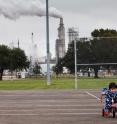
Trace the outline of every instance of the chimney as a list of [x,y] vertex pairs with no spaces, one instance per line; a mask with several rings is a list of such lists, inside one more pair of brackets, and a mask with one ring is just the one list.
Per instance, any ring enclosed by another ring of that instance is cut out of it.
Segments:
[[60,18],[60,25],[64,25],[63,22],[63,18]]
[[34,43],[33,36],[34,38],[34,33],[32,31],[32,43]]

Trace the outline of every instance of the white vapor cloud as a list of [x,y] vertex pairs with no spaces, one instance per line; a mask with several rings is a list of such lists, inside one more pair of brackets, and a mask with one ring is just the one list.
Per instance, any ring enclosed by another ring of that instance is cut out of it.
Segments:
[[[40,0],[0,0],[0,15],[2,15],[6,18],[13,20],[15,20],[21,17],[22,16],[45,16],[46,14],[46,5],[40,2]],[[60,18],[62,17],[61,12],[56,9],[57,8],[50,7],[49,10],[49,14],[51,17]]]

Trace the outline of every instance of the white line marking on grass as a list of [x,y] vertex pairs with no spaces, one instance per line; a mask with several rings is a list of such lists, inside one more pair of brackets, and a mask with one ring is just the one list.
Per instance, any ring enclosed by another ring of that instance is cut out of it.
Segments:
[[86,93],[94,98],[97,98],[95,99],[99,100],[101,99],[96,96],[92,94],[87,91],[84,93]]

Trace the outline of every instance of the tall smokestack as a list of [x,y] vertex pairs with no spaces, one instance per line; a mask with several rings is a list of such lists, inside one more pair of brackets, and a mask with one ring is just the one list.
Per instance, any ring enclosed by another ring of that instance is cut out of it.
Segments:
[[19,38],[18,40],[18,49],[19,47]]
[[58,63],[59,59],[64,57],[65,55],[65,26],[64,28],[63,18],[60,18],[60,24],[58,30],[58,39],[56,41],[56,63]]
[[63,20],[63,18],[60,18],[60,24],[58,30],[58,35],[59,39],[64,39],[65,41],[65,30]]
[[63,18],[60,18],[60,25],[64,25],[63,22]]
[[33,37],[34,35],[32,31],[32,33],[32,43],[34,43]]

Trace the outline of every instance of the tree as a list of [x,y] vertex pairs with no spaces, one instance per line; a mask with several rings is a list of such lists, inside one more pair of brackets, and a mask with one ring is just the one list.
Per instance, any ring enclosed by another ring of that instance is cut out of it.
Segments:
[[53,71],[56,73],[57,77],[59,73],[60,75],[63,71],[63,59],[61,58],[59,58],[58,62],[55,66],[54,68],[53,66]]
[[10,56],[9,58],[10,54],[10,50],[7,46],[3,45],[0,45],[0,80],[2,80],[3,72],[4,70],[9,68],[10,66],[9,62],[10,64]]
[[35,73],[36,75],[41,73],[41,66],[36,62],[33,68],[34,75]]
[[[90,41],[91,43],[90,42],[91,46],[91,55],[92,55],[91,59],[91,63],[116,63],[117,61],[117,39],[114,37],[117,37],[117,32],[116,30],[106,29],[105,30],[103,29],[96,30],[98,29],[95,30],[91,33],[94,38],[94,39]],[[97,79],[98,75],[98,70],[99,70],[101,66],[107,69],[108,69],[114,65],[98,65],[96,66],[92,66],[95,72],[95,76]],[[115,65],[114,66],[115,68]]]
[[72,44],[69,44],[67,53],[66,54],[63,59],[63,66],[68,68],[70,71],[70,73],[74,73],[75,72],[75,68],[73,67],[75,67],[74,58],[74,42],[70,43]]
[[17,69],[21,70],[27,67],[28,67],[29,62],[28,61],[24,51],[19,48],[13,48],[10,53],[10,62],[11,60],[10,64],[11,62],[10,69],[12,70],[16,70]]
[[[80,64],[85,64],[90,63],[90,55],[91,57],[90,52],[90,42],[86,41],[88,42],[78,41],[76,42],[77,52],[77,63]],[[69,69],[70,71],[70,73],[74,73],[75,71],[75,64],[74,60],[75,62],[74,55],[74,42],[70,43],[72,44],[69,44],[68,50],[64,58],[63,59],[63,65]],[[87,71],[87,68],[83,66],[78,66],[78,69],[86,69]]]
[[0,80],[2,80],[3,72],[5,69],[10,69],[8,70],[13,71],[17,69],[21,70],[22,69],[26,68],[28,65],[28,61],[26,56],[23,50],[19,49],[20,48],[15,48],[11,49],[4,45],[0,45]]
[[96,29],[90,34],[94,37],[112,37],[117,36],[117,31],[112,29]]

